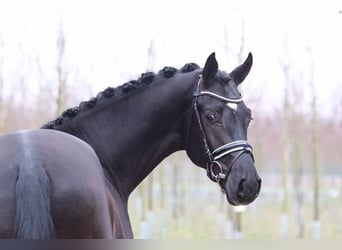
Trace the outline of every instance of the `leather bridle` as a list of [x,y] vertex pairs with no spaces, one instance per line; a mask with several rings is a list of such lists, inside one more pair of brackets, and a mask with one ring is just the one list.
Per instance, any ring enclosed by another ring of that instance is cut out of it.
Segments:
[[[209,91],[201,91],[200,86],[202,79],[201,74],[196,86],[193,95],[193,107],[199,127],[200,132],[203,144],[208,160],[206,169],[208,177],[213,181],[218,183],[220,186],[220,181],[226,179],[237,161],[244,153],[250,154],[254,163],[253,149],[251,145],[245,140],[237,140],[223,145],[213,150],[210,149],[205,131],[203,126],[198,108],[198,97],[206,95],[216,99],[225,102],[226,104],[233,103],[237,104],[243,101],[242,97],[233,99],[225,97]],[[219,160],[226,156],[233,154],[233,153],[237,153],[233,159],[228,169],[223,168]]]

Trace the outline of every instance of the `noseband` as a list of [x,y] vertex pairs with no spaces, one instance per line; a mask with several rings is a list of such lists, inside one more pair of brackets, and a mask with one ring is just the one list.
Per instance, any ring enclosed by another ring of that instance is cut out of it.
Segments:
[[[200,90],[200,84],[202,80],[201,74],[196,87],[196,88],[193,94],[193,108],[195,112],[201,135],[202,140],[208,160],[206,169],[208,177],[213,181],[219,184],[221,180],[226,180],[226,179],[237,161],[244,153],[250,154],[254,163],[253,149],[251,145],[245,140],[237,140],[223,145],[219,147],[212,151],[210,149],[205,131],[203,126],[198,108],[198,97],[206,95],[226,103],[233,103],[237,104],[243,101],[242,98],[235,98],[233,99],[222,96],[212,92]],[[237,153],[233,159],[228,169],[223,168],[219,161],[222,158],[233,153]]]

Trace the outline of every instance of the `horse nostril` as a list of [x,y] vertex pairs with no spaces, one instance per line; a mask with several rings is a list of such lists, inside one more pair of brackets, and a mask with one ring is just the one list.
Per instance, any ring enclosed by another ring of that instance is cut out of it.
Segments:
[[257,182],[260,188],[262,181],[262,179],[261,178],[257,178]]
[[250,200],[254,200],[259,194],[261,187],[261,182],[262,182],[261,178],[257,177],[256,180],[252,181],[247,181],[247,179],[243,178],[240,180],[237,191],[237,197],[240,201],[241,202],[245,202]]
[[262,181],[262,180],[258,175],[257,177],[257,181],[260,186]]
[[237,195],[239,199],[243,199],[245,197],[245,193],[244,184],[246,180],[247,179],[242,178],[239,184],[238,188]]
[[262,179],[260,177],[257,179],[258,186],[257,197],[259,193],[261,188]]

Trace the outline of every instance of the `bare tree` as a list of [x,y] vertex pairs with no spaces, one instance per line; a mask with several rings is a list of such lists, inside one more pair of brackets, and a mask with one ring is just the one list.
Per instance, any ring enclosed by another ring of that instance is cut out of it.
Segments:
[[[283,106],[282,129],[282,155],[281,168],[282,184],[283,198],[281,212],[281,237],[283,238],[287,237],[288,233],[288,215],[289,211],[288,204],[288,173],[290,165],[290,140],[289,121],[290,115],[289,92],[289,87],[288,83],[291,81],[290,76],[290,68],[289,64],[288,59],[280,62],[284,77],[284,83],[285,81],[284,87]],[[285,52],[288,52],[287,44],[284,40],[284,48]]]
[[296,109],[292,107],[291,118],[290,134],[292,135],[291,146],[292,144],[293,166],[293,178],[295,202],[295,213],[298,227],[298,231],[297,235],[299,239],[304,237],[304,229],[305,223],[304,219],[303,198],[304,195],[303,192],[302,180],[303,176],[303,145],[305,140],[304,135],[304,129],[303,110],[301,109],[303,97],[303,86],[298,82],[304,82],[301,76],[297,76],[294,81],[295,84],[293,84],[291,93],[294,98],[294,103],[290,106],[298,108]]
[[67,96],[67,83],[68,73],[67,69],[65,65],[65,57],[66,39],[62,21],[60,21],[60,23],[57,38],[57,44],[56,42],[57,50],[56,72],[57,74],[57,84],[56,108],[56,115],[58,115],[64,110],[66,106]]
[[[29,100],[27,77],[26,71],[28,67],[28,59],[27,55],[24,51],[23,47],[21,43],[19,44],[18,49],[20,57],[20,60],[14,64],[13,70],[14,74],[4,74],[4,41],[0,35],[0,133],[12,131],[22,128],[24,123],[26,128],[31,126],[35,117],[30,114],[33,111],[30,106],[26,104]],[[15,110],[20,110],[22,115],[18,117],[14,111]],[[5,96],[5,89],[8,88],[7,92]],[[12,84],[5,84],[9,82]]]
[[318,122],[317,109],[317,97],[314,80],[314,62],[312,56],[312,49],[309,45],[307,48],[309,56],[311,56],[310,67],[310,74],[309,83],[311,91],[311,126],[310,130],[311,138],[311,161],[313,177],[314,202],[313,213],[313,226],[314,224],[313,232],[313,236],[316,240],[320,238],[320,207],[319,203],[320,195],[319,191],[320,187],[319,178],[319,174],[318,151],[318,139],[317,126]]
[[4,93],[3,95],[4,89],[4,74],[3,69],[4,55],[3,53],[4,47],[2,35],[0,33],[0,134],[3,133],[4,127]]

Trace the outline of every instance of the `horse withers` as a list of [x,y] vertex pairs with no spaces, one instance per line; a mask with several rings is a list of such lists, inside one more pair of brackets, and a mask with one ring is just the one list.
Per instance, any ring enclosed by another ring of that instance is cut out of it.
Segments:
[[40,239],[57,238],[133,238],[128,212],[127,203],[130,194],[145,177],[166,157],[176,151],[185,150],[190,158],[196,165],[205,169],[209,178],[218,183],[226,195],[228,202],[234,205],[249,204],[259,195],[261,180],[255,168],[252,148],[247,139],[247,127],[252,118],[250,109],[245,105],[237,87],[246,77],[252,65],[252,57],[250,53],[245,62],[229,73],[218,70],[218,65],[213,52],[208,58],[203,69],[193,63],[187,64],[180,69],[166,67],[156,74],[150,72],[142,74],[138,80],[128,82],[116,88],[109,87],[93,98],[63,112],[61,116],[37,130],[26,130],[0,136],[0,238]]

